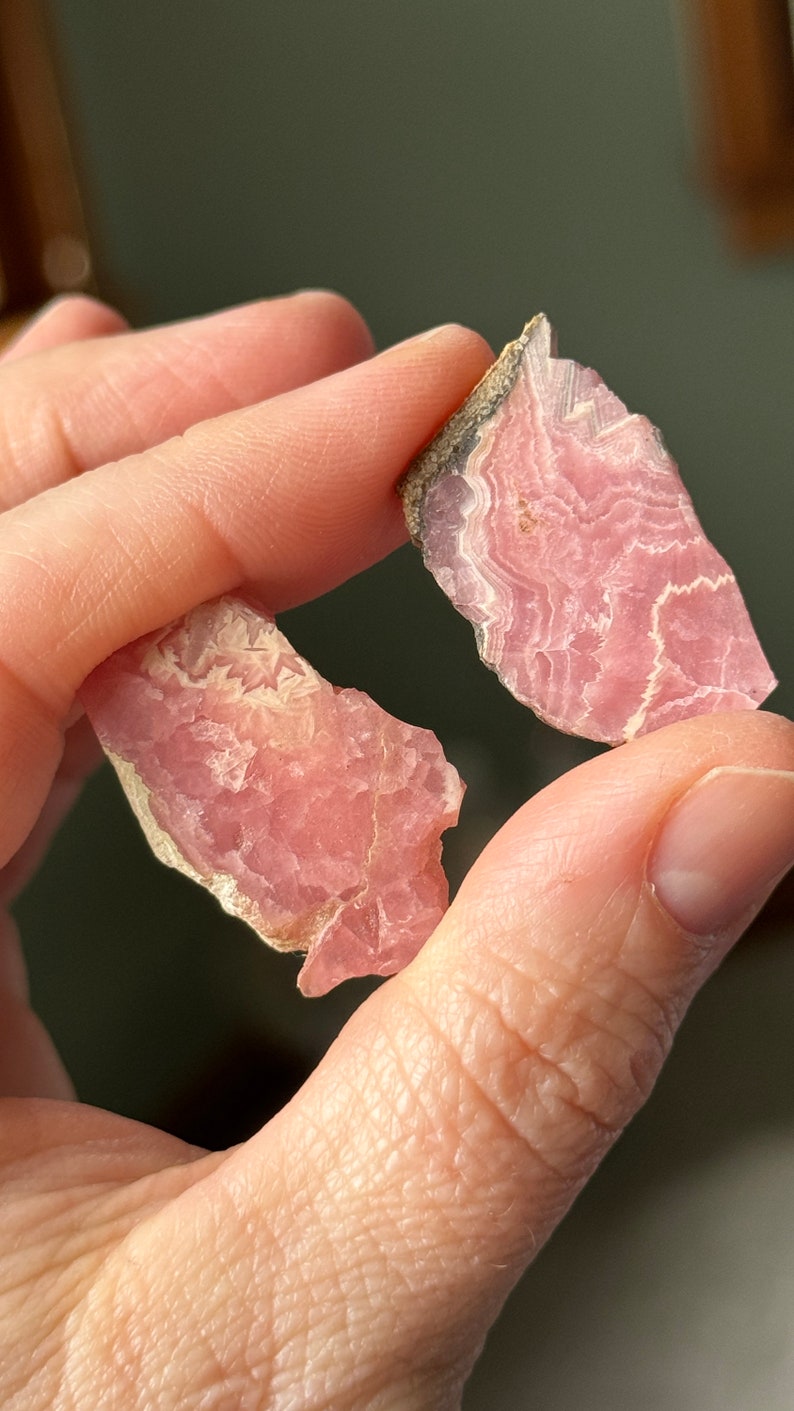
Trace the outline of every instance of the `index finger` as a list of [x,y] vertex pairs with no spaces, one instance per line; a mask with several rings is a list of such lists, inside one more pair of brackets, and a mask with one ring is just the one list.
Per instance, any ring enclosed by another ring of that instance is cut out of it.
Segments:
[[255,587],[272,612],[314,597],[384,556],[407,537],[394,485],[407,463],[469,391],[490,361],[490,349],[476,334],[452,326],[306,387],[196,426],[174,441],[57,486],[5,515],[0,524],[0,795],[8,801],[0,826],[0,866],[19,845],[37,813],[61,748],[60,725],[81,682],[100,661],[124,644],[176,618],[195,605],[247,583]]

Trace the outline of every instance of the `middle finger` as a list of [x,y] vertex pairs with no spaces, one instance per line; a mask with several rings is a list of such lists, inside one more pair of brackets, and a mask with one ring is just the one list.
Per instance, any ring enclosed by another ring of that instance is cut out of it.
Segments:
[[197,422],[253,404],[336,372],[372,355],[372,340],[362,319],[345,299],[325,291],[306,291],[296,295],[245,305],[214,315],[141,332],[115,333],[112,338],[89,339],[9,362],[0,369],[0,512],[83,472],[145,450],[187,430]]

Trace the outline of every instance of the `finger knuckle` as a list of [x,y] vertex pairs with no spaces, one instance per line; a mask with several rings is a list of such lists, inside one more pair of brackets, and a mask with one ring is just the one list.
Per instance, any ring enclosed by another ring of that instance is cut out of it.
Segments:
[[450,983],[440,1009],[436,1006],[435,1021],[446,1034],[459,1066],[478,1090],[481,1104],[506,1124],[516,1139],[546,1166],[574,1181],[593,1166],[648,1096],[671,1042],[673,1022],[663,1002],[614,961],[584,976],[535,951],[520,966],[490,945],[479,944],[476,959]]

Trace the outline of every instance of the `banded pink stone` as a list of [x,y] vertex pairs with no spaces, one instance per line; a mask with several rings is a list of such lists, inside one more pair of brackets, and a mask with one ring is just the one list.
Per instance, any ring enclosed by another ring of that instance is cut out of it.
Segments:
[[704,535],[680,476],[657,431],[645,417],[631,414],[594,371],[557,356],[553,329],[541,314],[507,347],[476,389],[408,471],[400,486],[409,529],[431,573],[459,611],[473,623],[481,656],[516,697],[559,730],[615,744],[696,714],[758,706],[776,684],[756,637],[732,571]]
[[305,995],[320,995],[349,976],[394,973],[413,957],[440,919],[447,902],[447,886],[440,860],[440,833],[456,822],[464,786],[432,733],[397,721],[360,691],[334,688],[295,652],[273,622],[245,600],[227,597],[195,609],[183,619],[118,651],[91,674],[81,691],[86,710],[158,858],[208,887],[230,913],[243,918],[276,949],[308,951],[298,982]]

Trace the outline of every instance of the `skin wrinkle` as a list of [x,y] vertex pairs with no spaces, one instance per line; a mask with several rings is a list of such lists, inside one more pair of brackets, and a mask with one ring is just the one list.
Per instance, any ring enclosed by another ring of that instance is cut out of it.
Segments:
[[[606,1007],[617,1018],[629,1013],[651,1041],[657,1061],[648,1061],[646,1046],[642,1060],[633,1069],[630,1056],[637,1042],[598,1021],[592,1011],[586,1018],[592,1031],[585,1041],[591,1050],[593,1043],[606,1042],[613,1050],[617,1041],[622,1056],[627,1058],[632,1081],[641,1075],[643,1086],[636,1096],[647,1096],[649,1072],[657,1069],[671,1041],[669,1016],[660,1005],[659,997],[616,965],[610,968],[619,981],[620,1000],[611,999],[587,984],[581,974],[568,971],[566,978],[567,996],[557,996],[554,1008],[550,1013],[546,1003],[538,1004],[538,979],[532,981],[533,1001],[524,1008],[544,1017],[544,1021],[554,1032],[555,1018],[572,997],[576,1000],[579,1023],[584,1016],[580,1001],[588,996],[597,999],[599,1008]],[[542,1063],[552,1064],[555,1070],[574,1084],[576,1095],[573,1099],[560,1092],[558,1097],[597,1126],[601,1133],[613,1138],[624,1126],[638,1100],[625,1087],[626,1069],[621,1060],[618,1077],[589,1051],[586,1060],[591,1072],[601,1072],[612,1096],[618,1095],[617,1116],[608,1115],[608,1108],[615,1105],[614,1100],[596,1109],[583,1098],[582,1079],[576,1071],[583,1058],[575,1054],[567,1064],[564,1058],[541,1053],[533,1046],[521,1027],[511,1024],[502,1006],[497,1003],[491,991],[493,981],[485,987],[468,984],[474,1000],[471,1011],[476,1014],[483,1003],[490,1004],[504,1029],[508,1031]],[[523,988],[527,981],[526,971],[482,941],[479,950],[485,949],[498,966],[507,966]],[[651,1020],[642,1013],[643,1005],[627,1004],[627,990],[632,993],[639,992],[652,1001],[654,1016]],[[615,889],[588,929],[589,935],[598,934],[600,920],[615,894]],[[630,930],[635,921],[633,917],[625,932]],[[613,979],[606,988],[616,988]],[[662,1024],[657,1023],[656,1014],[661,1016]],[[606,974],[607,967],[599,961]]]
[[[78,1259],[90,1258],[96,1246],[114,1238],[117,1226],[126,1234],[127,1225],[124,1216],[101,1215],[102,1197],[88,1197],[77,1190],[66,1212],[50,1201],[46,1192],[37,1199],[15,1199],[14,1225],[23,1230],[32,1226],[33,1237],[25,1243],[21,1235],[15,1249],[23,1253],[29,1267],[34,1251],[41,1249],[43,1263],[32,1271],[31,1280],[38,1278],[44,1270],[56,1272],[76,1266]],[[4,1260],[4,1276],[0,1285],[3,1295],[14,1288],[13,1260],[9,1266]],[[89,1222],[85,1228],[77,1220]]]
[[[524,1153],[537,1163],[545,1173],[559,1180],[561,1173],[532,1143],[524,1132],[517,1128],[495,1100],[482,1079],[467,1066],[454,1040],[435,1019],[419,995],[415,993],[412,997],[412,1001],[425,1024],[435,1035],[460,1076],[476,1095],[478,1101],[470,1105],[474,1110],[488,1114],[506,1131],[513,1142],[517,1139]],[[467,1168],[461,1161],[456,1168],[464,1178]],[[464,1190],[468,1191],[472,1181],[470,1176],[465,1181]],[[465,1201],[460,1203],[465,1209]]]
[[[153,385],[162,377],[174,384],[176,398],[182,392],[189,391],[200,376],[203,392],[221,392],[220,398],[208,397],[208,401],[235,408],[246,405],[245,400],[241,401],[239,387],[226,373],[228,360],[226,348],[194,345],[187,331],[183,330],[176,337],[173,351],[162,346],[153,350],[151,366],[143,386]],[[134,369],[136,365],[135,358],[130,358],[130,365]],[[138,394],[143,389],[139,383]],[[148,422],[142,423],[148,429]]]
[[238,586],[244,577],[244,566],[229,536],[222,530],[217,517],[210,505],[203,497],[194,497],[185,493],[180,502],[186,517],[190,515],[199,526],[201,532],[199,538],[206,537],[212,544],[220,564],[226,559],[227,567],[223,578],[230,580],[228,591]]
[[[472,1004],[472,1012],[479,1015],[486,1010],[495,1018],[497,1030],[513,1039],[523,1054],[522,1064],[528,1062],[541,1068],[547,1076],[565,1081],[574,1090],[570,1097],[563,1092],[555,1093],[555,1099],[568,1107],[574,1117],[583,1117],[595,1130],[599,1137],[614,1140],[626,1123],[612,1121],[605,1115],[599,1115],[586,1104],[581,1094],[583,1083],[562,1060],[543,1053],[527,1034],[510,1024],[496,999],[461,977]],[[520,1136],[517,1109],[514,1114],[506,1113],[511,1126]],[[588,1052],[587,1064],[606,1075],[607,1070],[596,1063]],[[598,1031],[596,1037],[607,1037],[603,1031]],[[514,1072],[516,1067],[511,1060],[509,1066]],[[617,1087],[613,1079],[609,1079],[612,1088]]]
[[[638,950],[643,960],[647,961],[649,928],[642,919],[647,898],[644,882],[639,888],[631,887],[631,893],[637,893],[628,923],[618,930],[619,942],[610,961],[599,964],[599,969],[606,977],[616,976],[619,982],[616,988],[620,996],[619,1001],[611,1000],[604,991],[590,986],[581,973],[576,980],[577,989],[585,996],[591,996],[617,1017],[626,1016],[643,1025],[647,1035],[668,1052],[683,1012],[674,995],[665,1002],[664,993],[645,981],[626,964],[635,935],[639,942]],[[615,927],[608,915],[610,905],[624,888],[619,884],[596,914],[592,927],[588,928],[588,935],[615,934]],[[642,1013],[642,1006],[628,1003],[628,995],[635,992],[649,1001],[652,1018]],[[664,938],[663,953],[667,955],[675,940],[674,928],[668,926],[670,934]],[[621,1037],[615,1032],[613,1038]]]
[[[311,1168],[331,1190],[330,1180],[339,1169],[344,1170],[347,1151],[361,1130],[367,1131],[372,1126],[372,1119],[364,1090],[358,1089],[357,1094],[359,1102],[351,1102],[350,1093],[357,1090],[351,1074],[345,1069],[343,1080],[338,1080],[329,1088],[323,1084],[313,1083],[311,1077],[303,1091],[307,1098],[296,1115],[295,1132],[302,1137],[302,1149],[308,1162],[311,1155]],[[294,1167],[285,1161],[284,1171],[289,1188]],[[276,1134],[282,1125],[277,1119]],[[304,1140],[304,1133],[309,1133],[309,1140]],[[360,1076],[360,1068],[355,1069],[356,1076]]]
[[[85,422],[88,412],[93,410],[94,416],[119,426],[118,439],[131,448],[160,444],[174,433],[167,429],[172,402],[180,398],[184,401],[191,389],[189,383],[170,362],[164,350],[151,353],[151,366],[145,368],[138,363],[136,355],[131,351],[111,366],[90,367],[82,373],[83,389],[81,394],[74,397],[70,408],[71,420],[70,434],[74,443],[78,442],[80,422]],[[82,472],[97,468],[96,457],[90,454],[91,447],[86,446],[82,459]],[[173,389],[171,398],[165,396],[165,388]],[[156,415],[152,406],[153,401],[158,408]]]
[[[365,1064],[365,1078],[358,1090],[351,1081],[350,1086],[365,1112],[374,1112],[377,1105],[378,1123],[371,1118],[369,1122],[377,1149],[382,1151],[384,1162],[380,1170],[388,1171],[389,1157],[393,1152],[393,1141],[405,1129],[409,1106],[427,1117],[428,1113],[420,1098],[423,1078],[412,1079],[395,1042],[386,1026],[378,1035],[378,1044],[388,1045],[388,1065],[379,1068],[370,1061]],[[392,1080],[386,1084],[384,1077],[392,1079],[396,1072],[402,1080],[401,1089]],[[374,1090],[378,1092],[378,1103],[371,1102]],[[393,1119],[386,1122],[386,1114]],[[376,1080],[372,1089],[372,1078]]]
[[180,1380],[205,1390],[195,1405],[234,1411],[240,1406],[264,1406],[270,1398],[272,1358],[261,1359],[253,1356],[252,1339],[246,1338],[238,1327],[231,1329],[232,1318],[219,1319],[217,1328],[212,1320],[194,1322],[190,1361],[199,1365],[198,1375],[182,1368]]
[[[290,1283],[291,1266],[290,1252],[284,1242],[272,1241],[263,1247],[262,1229],[251,1228],[247,1241],[238,1240],[230,1249],[224,1249],[225,1221],[221,1204],[218,1208],[218,1234],[213,1243],[220,1250],[221,1282],[209,1260],[206,1276],[212,1281],[214,1304],[227,1334],[216,1338],[215,1358],[227,1377],[236,1363],[241,1363],[260,1385],[270,1387],[275,1374],[277,1351],[283,1337],[288,1336],[300,1305],[306,1308],[304,1280],[300,1277]],[[197,1212],[197,1248],[206,1248],[203,1230],[206,1212]],[[298,1362],[300,1355],[293,1337],[293,1349]],[[266,1214],[265,1229],[270,1224]],[[300,1273],[306,1264],[301,1260]]]
[[[416,1147],[427,1161],[429,1144],[438,1131],[438,1115],[425,1101],[425,1086],[421,1075],[411,1074],[398,1057],[398,1044],[391,1041],[386,1033],[379,1037],[388,1044],[392,1062],[402,1075],[404,1092],[408,1095],[410,1106],[425,1119],[424,1131],[418,1131],[416,1121],[412,1125],[405,1112],[397,1118],[394,1132],[390,1129],[377,1144],[375,1149],[368,1147],[367,1159],[370,1164],[381,1147],[391,1151],[395,1159],[391,1163],[388,1158],[378,1160],[378,1169],[382,1176],[391,1178],[383,1183],[383,1194],[378,1202],[378,1221],[373,1223],[364,1212],[363,1220],[375,1238],[376,1246],[388,1249],[391,1243],[383,1234],[383,1223],[385,1218],[396,1237],[397,1248],[406,1243],[405,1216],[398,1220],[393,1208],[395,1188],[398,1196],[398,1207],[406,1188],[403,1167],[413,1161]],[[454,1248],[461,1237],[455,1213],[460,1202],[454,1192],[448,1201],[449,1213],[437,1202],[437,1214],[446,1219],[449,1246]],[[437,1198],[442,1189],[449,1191],[449,1181],[444,1185],[425,1167],[422,1177],[415,1182],[421,1193],[419,1211],[427,1188],[430,1184]],[[395,1145],[401,1122],[403,1127],[412,1126],[415,1138],[414,1143],[404,1141]],[[407,1270],[403,1276],[412,1293],[418,1292],[415,1283],[409,1284]],[[377,1088],[381,1100],[385,1092],[382,1075]],[[368,1102],[372,1107],[372,1091],[370,1087]],[[379,1121],[382,1105],[378,1102]],[[416,1218],[421,1222],[422,1216],[420,1212]],[[457,1190],[457,1175],[453,1183]]]
[[[233,518],[229,529],[222,529],[220,521],[229,514],[228,487],[216,482],[211,473],[202,482],[191,476],[191,485],[180,486],[177,493],[182,497],[182,503],[193,512],[199,523],[205,527],[230,565],[230,582],[226,591],[230,591],[260,575],[268,559],[267,528],[256,536],[256,549],[252,550],[246,542],[250,529],[250,522],[259,518],[258,513],[247,512],[244,525],[238,525]],[[273,546],[283,550],[286,541],[278,535],[273,535]],[[267,503],[267,487],[264,486],[261,498],[262,506]],[[262,510],[262,516],[266,527],[267,518]]]
[[[649,1021],[648,1034],[658,1039],[666,1057],[688,1006],[693,977],[700,968],[702,960],[701,946],[692,947],[692,961],[688,961],[689,946],[680,944],[681,934],[660,906],[647,882],[643,879],[636,907],[614,959],[615,966],[635,990],[646,996],[660,1021],[658,1027]],[[664,959],[672,957],[672,965],[678,978],[675,991],[667,993],[663,986],[654,986],[650,979],[644,980],[628,962],[632,953],[647,965],[649,958],[647,938],[654,928],[648,921],[649,908],[657,914],[653,917],[656,927],[663,925],[665,933],[662,951]]]
[[[617,964],[612,971],[624,982],[629,979],[631,990],[646,995],[651,999],[654,1011],[661,1014],[664,1026],[662,1031],[635,1006],[628,1006],[625,997],[625,982],[620,988],[622,997],[617,1001],[586,982],[583,976],[569,970],[563,972],[564,994],[560,987],[560,980],[549,977],[547,983],[537,976],[531,977],[514,962],[490,949],[490,953],[508,969],[514,979],[507,992],[512,997],[529,983],[532,989],[532,997],[525,1006],[535,1012],[548,1014],[550,1024],[558,1023],[560,1014],[567,1012],[569,1022],[582,1018],[581,1007],[572,1013],[567,1006],[571,996],[578,1001],[588,999],[617,1019],[629,1017],[634,1025],[639,1025],[644,1035],[659,1054],[658,1063],[659,1068],[671,1045],[675,1026],[671,1026],[655,995]],[[597,1023],[591,1013],[586,1021],[614,1047],[616,1043],[630,1060],[637,1047],[637,1040],[633,1034],[621,1034],[615,1029]],[[552,1006],[541,998],[544,987],[553,1000]],[[620,1089],[619,1080],[609,1077],[616,1090]],[[610,967],[604,967],[604,974],[610,973]],[[618,1130],[626,1124],[623,1119]],[[590,1054],[587,1061],[594,1062]]]
[[[18,1284],[21,1290],[26,1284],[37,1289],[37,1320],[42,1318],[42,1283],[51,1289],[49,1310],[53,1317],[52,1328],[58,1323],[68,1323],[70,1311],[83,1309],[96,1290],[106,1281],[109,1262],[122,1250],[129,1232],[130,1214],[123,1210],[96,1219],[96,1212],[105,1202],[100,1198],[78,1202],[74,1217],[79,1213],[82,1222],[78,1228],[73,1225],[69,1236],[55,1231],[51,1237],[37,1228],[38,1262],[31,1264],[32,1251],[28,1247],[20,1257],[25,1267],[25,1278]],[[7,1277],[0,1296],[7,1301],[15,1289]]]
[[[460,1080],[463,1076],[458,1062],[451,1068],[440,1068],[437,1051],[440,1039],[445,1051],[448,1046],[444,1035],[440,1033],[411,990],[404,997],[402,1027],[410,1011],[404,1011],[408,1005],[419,1014],[423,1023],[428,1047],[428,1060],[420,1068],[399,1064],[404,1078],[405,1112],[398,1116],[398,1133],[401,1119],[404,1128],[411,1111],[423,1117],[423,1125],[420,1130],[415,1116],[412,1126],[414,1142],[406,1147],[405,1143],[394,1146],[393,1135],[390,1131],[385,1140],[397,1156],[393,1174],[398,1178],[404,1161],[410,1163],[417,1150],[421,1152],[424,1162],[424,1177],[436,1192],[452,1191],[451,1206],[453,1210],[463,1203],[459,1198],[460,1166],[458,1159],[458,1134],[454,1132],[452,1145],[442,1116],[447,1104],[456,1111],[462,1127],[461,1138],[470,1141],[470,1134],[462,1116],[465,1106],[459,1094]],[[394,1064],[393,1054],[404,1040],[403,1034],[386,1037],[390,1046],[385,1065]],[[432,1081],[433,1074],[443,1070],[445,1078],[444,1100],[440,1101]],[[382,1055],[378,1053],[378,1091],[382,1093],[384,1065]],[[420,1039],[412,1032],[411,1056],[425,1049]]]
[[10,433],[10,460],[14,475],[10,482],[4,482],[1,509],[6,510],[32,497],[27,464],[43,467],[42,473],[46,478],[46,467],[53,462],[59,464],[61,480],[65,481],[76,478],[82,473],[84,466],[74,446],[68,424],[68,414],[50,398],[44,397],[37,393],[29,399],[30,405],[24,410],[26,401],[24,380],[14,368],[10,377],[21,383],[21,393],[15,398],[12,390],[9,400],[12,406],[16,404],[15,419],[23,429],[23,439]]
[[[281,1262],[275,1269],[265,1250],[266,1263],[254,1258],[250,1273],[241,1280],[236,1273],[230,1283],[239,1289],[240,1317],[247,1318],[253,1288],[262,1289],[261,1304],[266,1316],[266,1330],[255,1341],[267,1347],[271,1378],[276,1384],[282,1372],[294,1379],[297,1368],[309,1366],[344,1327],[348,1300],[359,1297],[361,1260],[345,1252],[348,1218],[335,1202],[330,1204],[321,1197],[311,1204],[312,1226],[306,1218],[289,1226],[281,1243]],[[366,1334],[370,1335],[376,1321],[376,1310],[368,1310]],[[381,1278],[384,1271],[384,1258],[376,1248]],[[364,1338],[359,1349],[359,1361],[363,1356]]]
[[[229,591],[244,581],[257,581],[267,595],[268,561],[281,561],[308,539],[321,542],[327,535],[323,521],[312,527],[312,503],[322,497],[311,496],[299,519],[268,510],[269,501],[280,499],[278,444],[280,437],[271,436],[266,459],[264,446],[253,441],[244,427],[236,431],[221,458],[209,450],[201,427],[179,439],[186,445],[190,439],[191,476],[179,490],[188,502],[198,507],[236,566],[235,580],[223,591]],[[257,506],[252,507],[249,493],[244,514],[240,514],[229,497],[228,466],[230,456],[239,463],[259,464]],[[167,474],[174,475],[168,459],[177,445],[173,440],[163,448]],[[312,469],[306,476],[307,485],[320,476],[313,462]],[[225,518],[230,520],[229,529],[221,530],[220,521]],[[327,513],[320,503],[320,515]],[[234,440],[240,443],[235,451]]]
[[[514,1105],[506,1106],[487,1088],[491,1104],[502,1111],[514,1134],[529,1144],[528,1132],[533,1132],[532,1150],[562,1182],[564,1168],[569,1167],[569,1175],[574,1184],[579,1178],[579,1167],[599,1159],[617,1133],[592,1115],[579,1095],[565,1095],[560,1085],[576,1088],[574,1079],[552,1059],[543,1060],[538,1057],[532,1078],[523,1085],[522,1093]],[[549,1133],[543,1131],[544,1126],[552,1129],[555,1144],[564,1152],[564,1162],[551,1158]],[[568,1128],[558,1119],[561,1106],[580,1120]],[[574,1127],[582,1125],[581,1118],[596,1140],[583,1143]],[[572,1152],[578,1152],[581,1146],[584,1154],[572,1161]],[[486,1079],[481,1079],[481,1086],[486,1090]],[[522,1044],[522,1050],[526,1056],[526,1045]],[[473,1071],[467,1062],[467,1071]]]
[[[661,1067],[671,1048],[675,1030],[665,1020],[663,1029],[658,1029],[651,1020],[636,1011],[631,1014],[632,1021],[639,1027],[649,1044],[654,1056],[656,1075]],[[635,1037],[625,1037],[612,1030],[601,1028],[600,1032],[607,1038],[611,1045],[620,1044],[622,1053],[628,1060],[630,1066],[635,1057],[649,1053],[648,1047],[639,1048]],[[650,1085],[636,1093],[630,1092],[625,1095],[624,1101],[631,1115],[638,1099],[644,1102],[650,1094]],[[581,987],[580,993],[594,997],[600,1005],[609,1004],[598,992]],[[605,1076],[613,1083],[616,1091],[621,1091],[621,1083],[604,1067]],[[629,1118],[624,1115],[617,1130],[622,1130]],[[617,1016],[620,1011],[620,1005],[611,1006]]]
[[[544,976],[539,973],[531,974],[526,967],[483,941],[480,949],[494,960],[498,966],[512,977],[512,984],[508,986],[508,992],[532,986],[532,999],[526,1006],[537,1012],[539,995],[546,993],[554,997],[556,1010],[559,1011],[563,1003],[560,986],[564,986],[566,994],[593,999],[618,1016],[626,1013],[624,1006],[586,983],[581,971],[564,966],[564,955],[532,950],[527,953],[534,960],[542,958],[548,965],[555,964],[557,975]],[[629,1017],[642,1024],[651,1033],[655,1032],[639,1012],[632,1010]],[[610,969],[605,965],[598,965],[599,973],[608,974]],[[621,976],[625,974],[619,966],[614,971]],[[654,995],[649,992],[656,1008],[657,1002]],[[635,988],[642,991],[642,986],[638,983]],[[613,1034],[614,1039],[620,1038],[619,1034]]]
[[[134,586],[138,571],[139,558],[133,547],[129,545],[114,523],[112,516],[108,516],[103,527],[104,535],[103,550],[109,547],[111,563],[105,565],[102,558],[102,580],[97,580],[97,562],[81,564],[82,571],[66,589],[71,601],[84,601],[84,610],[79,620],[75,619],[59,639],[59,648],[68,659],[73,644],[79,655],[82,640],[95,622],[106,620],[115,597],[126,595],[128,582]],[[167,565],[165,557],[156,550],[155,541],[144,531],[147,548],[159,558],[161,572],[174,565]],[[90,579],[90,598],[84,593],[82,585],[86,577]]]
[[[77,395],[67,403],[72,421],[71,434],[76,437],[79,426],[79,416],[86,408],[92,413],[118,418],[123,431],[118,438],[128,440],[131,433],[143,442],[150,440],[156,445],[162,438],[158,435],[165,406],[172,400],[170,389],[185,390],[189,384],[181,375],[178,363],[180,348],[175,338],[174,356],[170,358],[165,348],[151,346],[145,364],[139,357],[139,335],[130,331],[116,341],[112,358],[108,358],[100,339],[83,345],[81,365],[77,374]],[[160,405],[160,418],[154,421],[147,393],[164,387],[169,390],[169,396],[154,398]],[[84,469],[93,468],[84,454]]]
[[[76,479],[83,473],[85,466],[76,448],[68,421],[58,401],[50,399],[41,405],[40,414],[44,429],[43,434],[39,433],[37,438],[43,445],[40,453],[48,459],[53,456],[52,447],[54,447],[54,457],[65,470],[64,479]],[[45,456],[44,448],[50,448],[50,457]]]

